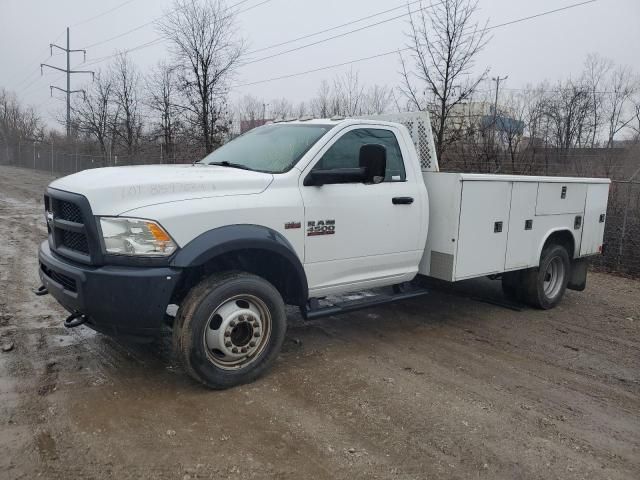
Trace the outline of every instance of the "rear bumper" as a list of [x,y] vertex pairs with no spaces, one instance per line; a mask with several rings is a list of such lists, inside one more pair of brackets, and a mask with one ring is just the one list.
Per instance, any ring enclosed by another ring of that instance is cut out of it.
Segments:
[[163,267],[131,267],[111,266],[93,267],[70,262],[52,253],[46,240],[39,247],[39,274],[43,283],[54,298],[71,313],[80,312],[90,317],[87,325],[98,331],[111,335],[135,337],[151,337],[158,334],[162,326],[165,313],[173,292],[181,274],[180,270]]

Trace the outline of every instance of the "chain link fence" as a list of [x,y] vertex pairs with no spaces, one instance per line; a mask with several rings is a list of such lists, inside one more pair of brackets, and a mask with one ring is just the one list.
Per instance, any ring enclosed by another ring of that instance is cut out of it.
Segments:
[[[595,257],[592,262],[595,268],[640,278],[640,154],[637,149],[620,149],[616,152],[593,149],[578,149],[562,153],[543,151],[538,156],[526,157],[515,164],[512,158],[485,159],[450,154],[443,160],[441,167],[443,171],[494,173],[512,173],[538,175],[593,177],[612,177],[605,233],[605,250],[603,255]],[[115,155],[87,152],[86,147],[33,142],[18,142],[10,145],[0,143],[0,165],[9,165],[49,172],[56,175],[65,175],[88,169],[110,166],[155,164],[188,163],[204,156],[198,147],[182,146],[169,156],[159,145],[146,146],[134,155]]]
[[38,142],[34,141],[18,141],[11,143],[0,143],[0,165],[9,165],[39,170],[61,175],[66,175],[93,168],[134,165],[189,163],[204,157],[201,147],[188,145],[180,145],[171,152],[167,152],[162,145],[147,144],[137,149],[136,154],[119,154],[97,152],[93,146],[81,144],[74,145]]
[[632,181],[620,181],[614,180],[611,185],[609,199],[604,239],[605,249],[604,255],[593,258],[592,264],[596,267],[607,271],[640,278],[640,182]]

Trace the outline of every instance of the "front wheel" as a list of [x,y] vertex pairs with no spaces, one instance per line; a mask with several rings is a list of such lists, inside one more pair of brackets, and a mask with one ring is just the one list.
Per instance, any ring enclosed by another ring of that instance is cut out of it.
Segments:
[[541,258],[539,268],[535,269],[531,269],[523,272],[523,294],[525,300],[530,304],[535,307],[543,309],[550,309],[556,306],[561,300],[566,290],[570,274],[570,260],[566,249],[560,245],[552,245],[544,249]]
[[253,381],[268,369],[276,359],[282,345],[286,331],[286,315],[283,300],[276,288],[261,277],[243,272],[230,272],[215,275],[203,281],[190,292],[181,306],[174,328],[174,348],[187,371],[193,378],[211,388],[221,389]]

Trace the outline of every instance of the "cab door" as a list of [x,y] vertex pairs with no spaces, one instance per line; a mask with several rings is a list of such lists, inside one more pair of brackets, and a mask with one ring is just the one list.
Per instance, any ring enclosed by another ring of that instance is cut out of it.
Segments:
[[[305,215],[305,251],[304,260],[311,296],[340,292],[409,280],[415,275],[424,245],[420,245],[422,207],[425,208],[416,173],[405,165],[403,153],[395,129],[375,127],[365,128],[359,126],[347,128],[325,147],[303,172],[300,183]],[[368,144],[379,144],[386,148],[387,163],[384,182],[376,184],[352,183],[303,186],[304,179],[312,169],[353,168],[358,166],[360,147]]]

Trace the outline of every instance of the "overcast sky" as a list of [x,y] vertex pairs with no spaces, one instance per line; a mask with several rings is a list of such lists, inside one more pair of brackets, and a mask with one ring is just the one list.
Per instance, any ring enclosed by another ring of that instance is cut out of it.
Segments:
[[[478,67],[489,66],[493,75],[509,75],[505,88],[517,88],[546,79],[553,81],[579,75],[586,55],[595,52],[631,67],[640,74],[640,0],[600,0],[591,4],[494,30],[489,44],[478,60]],[[22,100],[37,107],[50,120],[62,111],[63,101],[49,98],[49,84],[64,86],[64,74],[47,70],[41,78],[38,65],[49,56],[49,42],[64,43],[64,28],[71,26],[71,48],[83,48],[144,24],[159,16],[171,6],[171,0],[131,0],[120,8],[92,20],[86,21],[122,4],[126,0],[0,0],[0,85],[16,92]],[[252,49],[272,45],[398,6],[406,5],[406,0],[268,0],[247,0],[240,8],[255,7],[239,15],[240,31]],[[362,58],[405,46],[406,19],[398,19],[357,33],[244,67],[239,70],[236,83],[247,83]],[[287,96],[293,103],[313,97],[321,80],[354,68],[366,84],[396,85],[399,81],[397,56],[389,56],[294,78],[233,89],[232,99],[248,93],[268,99]],[[495,25],[576,3],[581,0],[479,0],[478,21]],[[152,24],[130,34],[88,49],[87,62],[111,54],[116,50],[135,47],[159,37]],[[159,60],[168,57],[166,45],[159,44],[130,53],[143,72]],[[395,12],[279,49],[287,49],[401,14],[402,10]],[[46,62],[64,67],[64,55],[55,55]],[[87,79],[77,75],[72,78],[72,88],[80,88]],[[73,54],[72,66],[82,69],[82,54]],[[95,69],[106,66],[106,62],[89,67]],[[278,48],[260,54],[278,53]],[[229,5],[239,0],[228,0]]]

